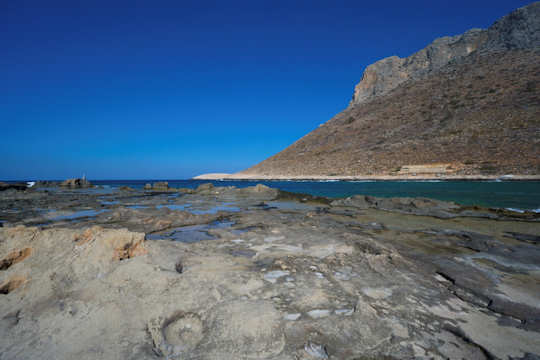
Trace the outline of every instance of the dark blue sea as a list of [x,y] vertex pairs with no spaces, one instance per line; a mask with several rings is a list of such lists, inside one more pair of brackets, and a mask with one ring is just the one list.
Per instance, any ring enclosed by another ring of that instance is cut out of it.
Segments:
[[212,182],[216,186],[230,186],[243,187],[252,186],[259,183],[285,191],[337,198],[360,194],[382,197],[424,197],[455,202],[466,205],[478,205],[490,207],[540,211],[540,181],[219,181],[197,180],[90,180],[94,184],[114,188],[122,186],[129,186],[135,188],[141,188],[147,183],[152,183],[158,181],[168,181],[171,187],[195,188],[202,183]]

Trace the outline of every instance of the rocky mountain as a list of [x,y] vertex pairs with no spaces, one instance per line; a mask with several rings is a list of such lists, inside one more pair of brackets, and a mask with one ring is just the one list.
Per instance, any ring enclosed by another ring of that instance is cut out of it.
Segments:
[[496,22],[488,30],[472,29],[461,35],[436,39],[425,48],[406,58],[394,56],[379,61],[367,67],[360,82],[355,88],[349,107],[281,152],[253,167],[237,174],[248,176],[351,176],[426,173],[449,174],[540,174],[540,1],[514,11]]

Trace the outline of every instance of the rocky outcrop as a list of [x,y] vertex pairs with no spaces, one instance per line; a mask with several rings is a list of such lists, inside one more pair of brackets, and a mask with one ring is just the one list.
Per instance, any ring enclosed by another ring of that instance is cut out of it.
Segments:
[[63,187],[76,188],[88,188],[94,186],[85,178],[75,178],[71,179],[68,179],[64,181],[59,185]]
[[59,186],[60,183],[58,181],[40,180],[39,180],[35,182],[35,184],[31,187],[35,188],[48,187],[54,187]]
[[20,190],[26,190],[27,188],[27,184],[23,183],[10,184],[2,182],[0,182],[0,191],[9,190],[9,189]]
[[180,189],[172,187],[170,187],[168,182],[166,181],[162,181],[160,182],[150,183],[146,183],[143,189],[148,191],[159,192],[183,192],[184,189]]
[[540,2],[518,9],[496,22],[488,30],[472,29],[461,35],[438,38],[425,48],[406,58],[392,56],[381,60],[367,67],[360,82],[355,88],[350,105],[353,106],[370,100],[377,96],[384,95],[404,82],[409,80],[413,81],[440,69],[449,63],[458,61],[476,51],[483,53],[513,49],[522,49],[540,46]]
[[155,182],[153,185],[153,189],[156,190],[168,190],[169,188],[168,182],[164,181],[162,182]]

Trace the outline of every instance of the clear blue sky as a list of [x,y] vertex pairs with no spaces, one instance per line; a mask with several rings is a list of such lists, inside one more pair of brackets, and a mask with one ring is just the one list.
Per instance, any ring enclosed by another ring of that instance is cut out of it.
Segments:
[[0,5],[0,132],[0,179],[61,179],[86,174],[91,179],[187,178],[204,172],[235,172],[251,166],[281,150],[346,107],[365,66],[390,55],[407,56],[428,44],[436,37],[459,34],[473,27],[487,27],[500,17],[530,1],[507,0],[399,1],[262,1],[149,1],[43,1],[1,0]]

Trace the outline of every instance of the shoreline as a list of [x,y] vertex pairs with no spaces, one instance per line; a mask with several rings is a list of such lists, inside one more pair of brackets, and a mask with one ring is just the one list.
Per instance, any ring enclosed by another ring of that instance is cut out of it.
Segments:
[[291,176],[283,175],[264,175],[256,174],[252,175],[238,174],[211,173],[195,176],[190,180],[253,180],[296,181],[388,181],[396,181],[413,180],[425,181],[436,180],[445,181],[449,180],[458,181],[481,181],[490,180],[494,181],[498,180],[505,181],[540,181],[540,175],[448,175],[439,176],[431,175],[375,175],[353,176],[332,176],[310,175]]

